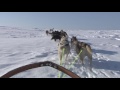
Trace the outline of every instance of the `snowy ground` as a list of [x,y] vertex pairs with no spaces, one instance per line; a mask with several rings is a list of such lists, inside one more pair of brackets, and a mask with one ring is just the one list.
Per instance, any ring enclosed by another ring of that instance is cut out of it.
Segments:
[[[44,61],[51,61],[55,63],[59,64],[57,50],[58,40],[57,42],[51,41],[51,37],[46,35],[44,30],[34,29],[29,30],[25,29],[0,26],[0,76],[1,76],[9,71],[27,64]],[[78,63],[77,62],[68,70],[70,70],[83,78],[120,78],[120,30],[66,30],[69,36],[69,41],[72,36],[77,36],[77,38],[81,41],[87,42],[91,45],[93,52],[93,66],[92,71],[89,70],[89,66],[86,57],[85,62],[86,62],[84,67]],[[25,71],[13,76],[12,78],[57,78],[59,71],[53,68],[49,67],[40,67],[42,68],[37,68]],[[71,54],[69,57],[68,63],[72,62],[73,61],[73,57],[77,55],[76,54],[72,48],[71,50]],[[68,68],[69,66],[68,65],[70,64],[68,64],[64,67]],[[67,78],[71,78],[70,77],[66,75]]]

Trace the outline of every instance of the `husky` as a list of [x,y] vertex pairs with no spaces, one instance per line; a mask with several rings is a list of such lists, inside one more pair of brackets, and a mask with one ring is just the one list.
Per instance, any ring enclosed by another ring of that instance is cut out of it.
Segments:
[[48,37],[49,32],[50,31],[46,30],[46,34]]
[[58,54],[60,62],[60,66],[61,65],[63,61],[62,62],[62,58],[66,63],[66,61],[68,57],[69,52],[70,54],[70,47],[69,42],[67,37],[63,36],[62,37],[58,45]]
[[[83,61],[86,55],[90,61],[90,68],[92,68],[92,51],[91,46],[84,42],[79,42],[76,37],[73,36],[71,39],[71,47],[74,46],[75,46],[75,50],[78,55],[79,55],[79,59],[82,61],[82,65],[84,65]],[[82,51],[80,54],[81,49]]]
[[61,36],[61,32],[57,31],[53,31],[55,32],[52,32],[51,36],[52,35],[51,41],[52,40],[54,39],[56,41],[58,38],[60,42]]
[[68,36],[66,32],[64,31],[53,31],[51,34],[52,38],[50,39],[53,40],[54,38],[55,42],[58,38],[60,42],[61,39],[63,35],[64,36],[67,38],[68,38]]

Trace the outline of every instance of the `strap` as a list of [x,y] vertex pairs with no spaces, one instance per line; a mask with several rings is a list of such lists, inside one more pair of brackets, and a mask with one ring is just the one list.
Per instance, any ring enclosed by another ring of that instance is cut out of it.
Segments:
[[[72,62],[68,68],[69,70],[71,68],[74,63],[75,63],[79,56],[82,52],[82,48],[79,53],[75,58],[73,62]],[[62,78],[65,77],[66,74],[64,74]]]
[[[62,65],[62,61],[65,59],[63,58],[65,49],[64,47],[62,50],[62,60],[60,62],[61,67]],[[58,74],[58,78],[60,78],[60,71]]]

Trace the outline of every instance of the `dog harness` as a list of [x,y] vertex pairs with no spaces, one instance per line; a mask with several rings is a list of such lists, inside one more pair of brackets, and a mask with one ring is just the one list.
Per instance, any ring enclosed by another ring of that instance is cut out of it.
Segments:
[[[78,55],[77,55],[72,63],[68,68],[69,70],[71,68],[74,63],[75,63],[79,56],[82,52],[82,49],[81,49]],[[65,77],[66,74],[64,74],[62,78]]]

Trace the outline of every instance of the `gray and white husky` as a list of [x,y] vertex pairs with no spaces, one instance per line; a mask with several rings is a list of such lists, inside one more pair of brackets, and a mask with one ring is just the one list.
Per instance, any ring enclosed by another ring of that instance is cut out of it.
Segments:
[[[61,65],[63,61],[64,62],[67,60],[68,56],[68,55],[70,52],[70,47],[68,39],[68,37],[64,36],[63,35],[58,45],[58,54],[60,62]],[[63,60],[62,61],[62,59],[63,59]]]
[[[78,55],[79,53],[79,58],[82,62],[82,64],[84,64],[83,61],[86,55],[90,61],[90,66],[92,69],[92,51],[91,46],[84,42],[82,42],[78,41],[76,37],[73,36],[71,39],[71,46],[75,45],[73,46],[75,46],[75,50]],[[81,49],[82,51],[80,54]]]

